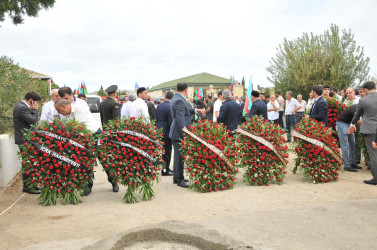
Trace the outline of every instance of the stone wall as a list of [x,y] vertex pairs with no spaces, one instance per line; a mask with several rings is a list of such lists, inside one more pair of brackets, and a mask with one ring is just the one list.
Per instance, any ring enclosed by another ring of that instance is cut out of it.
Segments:
[[21,165],[17,155],[18,150],[18,146],[14,143],[14,137],[7,134],[3,134],[1,135],[0,136],[0,187],[5,187],[16,175],[21,169]]

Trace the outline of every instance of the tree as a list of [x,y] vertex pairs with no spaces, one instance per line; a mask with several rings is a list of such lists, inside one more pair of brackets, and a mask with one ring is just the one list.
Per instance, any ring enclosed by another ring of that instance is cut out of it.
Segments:
[[305,33],[300,37],[292,41],[285,39],[277,49],[276,57],[271,59],[270,66],[266,69],[272,75],[267,79],[273,83],[276,89],[284,92],[288,90],[293,91],[295,95],[301,93],[306,99],[313,85],[322,85],[326,84],[341,89],[351,86],[355,86],[359,85],[368,78],[369,70],[369,57],[365,57],[363,47],[357,46],[353,35],[350,30],[342,30],[342,34],[339,34],[339,29],[337,25],[331,24],[330,30],[326,30],[323,35],[317,35]]
[[107,96],[106,92],[104,90],[102,84],[100,88],[100,89],[97,93],[97,95],[102,96]]
[[[40,95],[42,99],[42,104],[45,99],[49,98],[48,87],[48,83],[45,81],[31,78],[28,70],[22,68],[14,63],[12,59],[5,56],[1,56],[0,59],[0,128],[0,134],[7,132],[11,132],[13,129],[13,108],[19,101],[23,99],[26,93],[30,91],[34,91]],[[40,112],[42,105],[39,105]]]
[[241,84],[243,87],[243,95],[246,96],[246,84],[245,79],[243,76],[241,83]]
[[52,8],[56,0],[0,0],[0,22],[3,22],[5,19],[5,14],[8,14],[12,20],[14,24],[22,24],[24,20],[23,16],[25,15],[34,17],[38,17],[38,12],[42,9]]

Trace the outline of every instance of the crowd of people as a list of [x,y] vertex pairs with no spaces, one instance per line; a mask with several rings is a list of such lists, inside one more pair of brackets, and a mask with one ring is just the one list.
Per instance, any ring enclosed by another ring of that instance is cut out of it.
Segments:
[[[206,98],[194,100],[193,96],[188,96],[188,85],[184,83],[178,83],[175,93],[169,91],[157,101],[149,95],[146,88],[142,87],[136,90],[136,94],[120,100],[117,94],[118,87],[114,84],[106,89],[108,96],[100,105],[100,113],[102,126],[106,124],[111,120],[123,117],[142,117],[155,121],[157,128],[162,128],[165,153],[163,154],[164,164],[162,171],[162,176],[173,176],[173,182],[181,187],[188,188],[188,180],[184,178],[183,169],[183,160],[180,154],[180,143],[184,134],[183,130],[198,120],[209,120],[224,124],[230,134],[234,133],[240,123],[244,122],[247,117],[260,116],[285,129],[287,136],[287,142],[292,142],[291,131],[305,116],[324,123],[328,127],[328,110],[327,99],[334,98],[348,106],[339,117],[336,124],[336,130],[339,138],[345,171],[358,172],[361,159],[360,146],[357,139],[360,133],[365,136],[369,157],[368,168],[372,170],[373,179],[364,181],[368,184],[377,185],[377,101],[376,84],[372,82],[365,82],[360,89],[349,88],[340,91],[327,85],[321,86],[313,86],[308,101],[303,100],[303,95],[297,94],[295,99],[293,91],[287,91],[284,98],[279,90],[270,95],[253,90],[251,94],[251,109],[245,113],[245,97],[233,97],[230,90],[218,91],[216,99],[209,94]],[[43,105],[40,120],[51,122],[55,119],[73,119],[80,123],[84,123],[89,130],[96,134],[102,133],[101,127],[92,115],[86,102],[86,96],[81,94],[76,98],[69,87],[51,90],[51,99]],[[29,129],[38,122],[38,105],[41,99],[37,93],[28,92],[23,100],[16,105],[13,113],[15,136],[15,143],[19,145],[24,143],[23,129]],[[119,190],[118,184],[107,173],[114,192]],[[25,184],[22,191],[30,193],[39,193],[39,190],[31,190]],[[172,148],[174,148],[173,171],[169,168],[172,157]],[[91,192],[91,187],[85,195]],[[22,179],[27,180],[25,174]]]

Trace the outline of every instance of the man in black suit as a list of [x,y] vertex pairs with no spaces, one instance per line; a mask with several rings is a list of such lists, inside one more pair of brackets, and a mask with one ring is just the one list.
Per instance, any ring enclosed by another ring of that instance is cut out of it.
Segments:
[[219,123],[223,123],[231,132],[237,129],[238,123],[240,117],[239,110],[239,106],[236,102],[232,100],[231,95],[231,91],[229,90],[224,90],[222,94],[224,101],[220,108],[219,115],[217,119],[218,124]]
[[172,123],[172,119],[170,103],[174,95],[172,91],[168,91],[165,96],[165,101],[157,106],[156,111],[157,129],[163,128],[163,134],[164,148],[165,152],[163,155],[163,159],[165,163],[165,166],[163,170],[162,168],[162,175],[165,176],[172,176],[174,172],[169,169],[169,168],[171,160],[172,144],[172,142],[169,136],[170,127]]
[[188,128],[191,124],[191,118],[190,114],[197,112],[199,112],[204,116],[204,109],[200,110],[196,109],[189,109],[186,99],[188,88],[187,83],[177,83],[177,92],[172,99],[171,104],[172,119],[173,119],[169,133],[169,137],[171,138],[174,149],[174,172],[173,183],[176,183],[178,186],[186,188],[189,186],[186,182],[189,181],[184,179],[183,166],[183,161],[182,157],[180,153],[180,144],[183,137],[183,129]]
[[[32,125],[35,125],[38,120],[38,105],[42,98],[35,92],[31,91],[26,94],[23,100],[17,103],[13,111],[13,118],[15,138],[15,144],[20,145],[25,144],[25,139],[23,133],[23,129],[30,129]],[[34,194],[39,194],[40,192],[39,190],[35,190],[27,186],[26,179],[27,181],[28,177],[24,172],[23,174],[23,192]]]
[[266,103],[262,100],[259,99],[260,94],[258,91],[254,90],[253,90],[251,94],[251,99],[252,103],[253,103],[250,111],[248,115],[250,119],[251,118],[254,116],[258,116],[262,115],[264,120],[268,119],[267,114],[267,107]]
[[323,91],[323,87],[318,85],[312,88],[312,92],[311,92],[314,99],[314,102],[311,109],[309,116],[309,118],[313,118],[319,122],[323,122],[327,127],[328,125],[328,106],[326,100],[322,97]]

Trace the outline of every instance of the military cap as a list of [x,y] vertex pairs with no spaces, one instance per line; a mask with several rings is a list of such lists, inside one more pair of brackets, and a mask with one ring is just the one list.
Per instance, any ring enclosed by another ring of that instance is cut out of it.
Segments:
[[117,85],[112,85],[108,87],[105,91],[105,92],[109,94],[113,93],[117,91],[118,87]]

